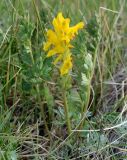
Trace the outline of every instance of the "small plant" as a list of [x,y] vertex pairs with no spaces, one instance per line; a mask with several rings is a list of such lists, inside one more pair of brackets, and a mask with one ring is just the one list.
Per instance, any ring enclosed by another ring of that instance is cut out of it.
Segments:
[[[58,13],[57,17],[53,19],[54,32],[53,30],[48,30],[47,33],[47,41],[44,45],[44,50],[47,51],[48,51],[47,56],[47,58],[52,56],[57,55],[57,57],[53,63],[58,66],[59,70],[60,70],[60,74],[62,78],[62,86],[63,94],[64,108],[66,119],[68,130],[68,134],[72,133],[71,132],[71,124],[69,116],[68,105],[66,94],[67,87],[67,80],[65,79],[68,79],[70,75],[69,73],[72,68],[72,54],[70,50],[70,49],[74,47],[70,42],[74,39],[75,36],[78,32],[78,30],[83,28],[85,23],[81,22],[76,25],[72,27],[68,26],[70,25],[70,19],[68,18],[64,18],[61,12],[59,13]],[[58,63],[59,61],[60,63],[60,64]]]

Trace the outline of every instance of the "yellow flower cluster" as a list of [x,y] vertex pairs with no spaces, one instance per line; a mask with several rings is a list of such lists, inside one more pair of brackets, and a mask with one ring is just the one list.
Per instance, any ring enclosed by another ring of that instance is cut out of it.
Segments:
[[78,35],[78,30],[83,28],[84,24],[85,23],[81,22],[76,25],[72,27],[68,26],[70,25],[70,19],[68,18],[64,18],[61,12],[59,13],[58,13],[57,17],[53,19],[53,24],[54,30],[48,30],[47,33],[47,42],[44,43],[44,48],[43,46],[44,51],[48,51],[47,56],[48,57],[50,57],[54,55],[57,55],[57,58],[55,59],[54,64],[58,64],[56,63],[61,62],[63,63],[60,65],[60,71],[61,75],[67,74],[72,67],[72,61],[70,49],[70,48],[74,47],[70,44],[70,41],[74,38],[77,33]]

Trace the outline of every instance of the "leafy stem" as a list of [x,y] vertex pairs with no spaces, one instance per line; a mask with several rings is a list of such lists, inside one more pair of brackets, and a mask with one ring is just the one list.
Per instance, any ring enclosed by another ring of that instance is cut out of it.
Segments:
[[68,131],[68,135],[72,134],[71,133],[71,124],[69,116],[69,112],[67,98],[67,83],[68,75],[66,76],[62,79],[63,81],[63,85],[62,83],[63,87],[62,85],[63,91],[63,95],[64,107],[65,117]]
[[36,87],[37,95],[38,99],[40,108],[42,117],[44,121],[45,128],[49,138],[50,138],[50,132],[47,124],[46,117],[45,115],[43,102],[41,101],[41,97],[39,91],[39,87],[37,84]]
[[96,63],[97,56],[97,52],[99,47],[99,45],[98,45],[95,51],[95,53],[93,59],[93,66],[92,71],[90,75],[89,82],[88,84],[85,92],[87,93],[87,96],[85,104],[83,105],[82,116],[81,121],[79,125],[78,129],[81,130],[86,120],[86,115],[88,107],[90,100],[90,95],[91,91],[90,93],[91,87],[91,81],[93,76]]

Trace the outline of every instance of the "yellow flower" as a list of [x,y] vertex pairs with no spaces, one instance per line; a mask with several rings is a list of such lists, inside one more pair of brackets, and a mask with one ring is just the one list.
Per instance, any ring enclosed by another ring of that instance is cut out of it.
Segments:
[[58,13],[57,17],[53,19],[52,25],[53,23],[54,30],[48,30],[47,33],[47,41],[44,45],[43,49],[48,52],[47,55],[47,57],[50,57],[54,55],[57,55],[57,57],[55,61],[54,60],[54,64],[57,64],[59,62],[63,62],[63,65],[60,66],[60,71],[61,75],[67,74],[72,67],[70,48],[72,48],[73,47],[70,42],[75,36],[77,33],[78,35],[78,30],[83,28],[85,23],[81,22],[74,26],[70,27],[70,19],[68,18],[64,18],[61,12],[59,13]]
[[62,66],[60,67],[60,71],[61,75],[67,74],[72,67],[72,60],[71,55],[68,55],[64,61]]

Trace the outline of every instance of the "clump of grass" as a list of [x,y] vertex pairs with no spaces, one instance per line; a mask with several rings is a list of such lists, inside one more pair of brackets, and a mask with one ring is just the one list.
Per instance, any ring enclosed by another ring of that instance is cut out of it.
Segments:
[[[53,1],[49,0],[45,1],[28,1],[22,0],[17,1],[3,0],[0,3],[0,35],[0,126],[0,159],[6,160],[21,159],[25,158],[30,159],[95,159],[126,159],[127,154],[126,147],[127,140],[126,129],[126,104],[127,100],[126,91],[126,31],[126,21],[127,1],[106,0],[106,2],[82,0],[80,1]],[[65,79],[67,84],[65,101],[63,100],[63,90],[61,90],[61,79],[57,70],[52,64],[53,58],[46,58],[46,54],[43,50],[43,43],[46,39],[46,28],[51,28],[51,22],[60,10],[66,17],[70,17],[73,25],[82,20],[85,24],[85,28],[81,31],[73,42],[72,57],[73,55],[73,69],[70,77]],[[68,107],[67,113],[71,123],[71,132],[67,133],[67,128],[64,109],[66,100]]]

